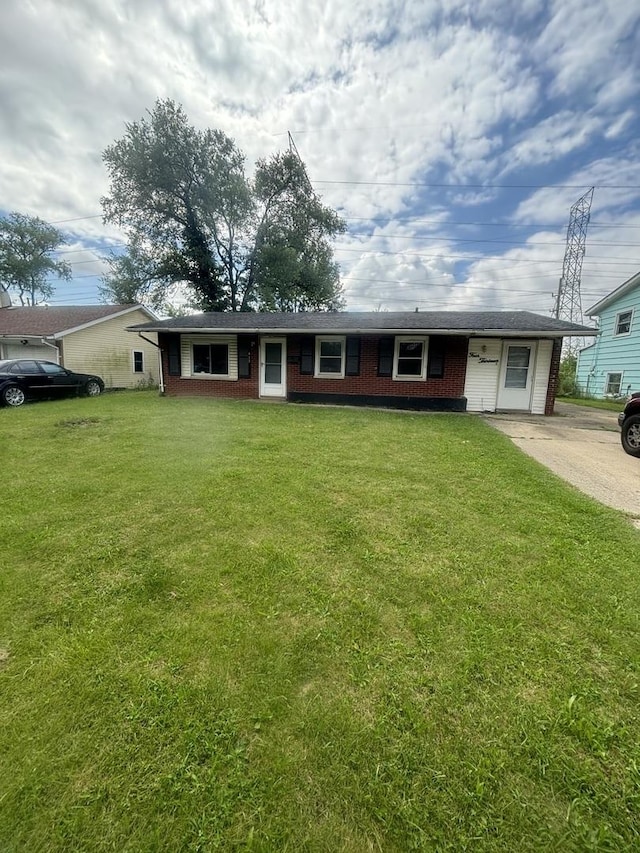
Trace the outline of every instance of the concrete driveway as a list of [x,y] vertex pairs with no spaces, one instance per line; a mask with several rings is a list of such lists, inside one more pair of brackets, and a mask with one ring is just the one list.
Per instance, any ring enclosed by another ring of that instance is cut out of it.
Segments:
[[621,447],[616,413],[556,401],[555,413],[551,418],[521,414],[493,414],[483,416],[489,424],[509,436],[516,446],[586,494],[606,505],[625,512],[634,519],[640,519],[640,460],[627,455]]

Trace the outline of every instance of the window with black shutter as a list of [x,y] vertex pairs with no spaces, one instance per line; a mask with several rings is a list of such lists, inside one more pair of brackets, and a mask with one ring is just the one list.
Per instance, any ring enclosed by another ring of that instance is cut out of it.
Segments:
[[247,337],[238,337],[238,378],[250,378],[251,374],[251,363],[250,356],[251,340]]
[[168,371],[170,376],[181,376],[181,370],[180,337],[177,335],[173,335],[169,337],[168,354]]
[[300,342],[300,373],[303,375],[313,375],[314,371],[314,347],[315,345],[313,337],[303,337]]
[[192,370],[193,374],[201,373],[207,375],[227,376],[229,373],[229,345],[226,343],[219,343],[195,344],[192,345]]
[[346,337],[346,370],[345,372],[347,376],[359,376],[360,372],[360,355],[361,339],[358,337]]
[[341,336],[333,336],[316,336],[315,340],[316,346],[315,359],[316,357],[314,376],[322,378],[331,378],[340,379],[344,377],[345,373],[345,338]]
[[378,348],[378,376],[391,376],[393,371],[394,345],[394,337],[384,337],[379,339]]
[[444,376],[445,354],[445,341],[436,337],[432,337],[429,342],[428,358],[427,377],[431,379],[442,379]]

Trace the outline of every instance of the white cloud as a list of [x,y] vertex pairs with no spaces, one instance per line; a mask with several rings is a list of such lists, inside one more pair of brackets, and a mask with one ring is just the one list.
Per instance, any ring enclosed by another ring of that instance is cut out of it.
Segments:
[[[399,304],[410,305],[413,294],[450,306],[506,304],[509,294],[487,285],[505,267],[517,272],[526,258],[538,257],[525,242],[532,232],[521,229],[523,257],[508,249],[502,262],[488,259],[484,267],[472,260],[478,254],[497,254],[490,245],[456,251],[457,220],[491,220],[562,225],[579,191],[545,190],[508,195],[496,189],[423,187],[416,184],[519,182],[517,175],[527,169],[523,184],[640,184],[637,163],[637,47],[632,44],[639,15],[633,4],[601,0],[502,0],[351,0],[297,2],[178,0],[4,0],[0,48],[0,209],[36,214],[53,221],[95,215],[108,183],[100,152],[123,133],[125,122],[139,119],[159,96],[181,101],[194,125],[219,127],[234,137],[250,163],[284,146],[290,128],[313,180],[341,182],[317,185],[325,200],[350,217],[386,217],[390,224],[363,245],[351,237],[339,243],[342,250],[360,247],[362,256],[344,250],[336,254],[345,272],[350,307]],[[640,205],[636,190],[597,190],[598,210],[630,217]],[[117,243],[121,235],[94,218],[65,225],[86,247],[104,238]],[[449,221],[435,231],[441,243],[425,241],[425,229],[402,229],[404,215]]]

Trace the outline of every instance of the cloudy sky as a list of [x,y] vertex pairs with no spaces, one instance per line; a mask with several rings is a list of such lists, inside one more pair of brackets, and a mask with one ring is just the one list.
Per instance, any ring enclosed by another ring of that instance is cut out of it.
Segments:
[[593,185],[595,189],[582,278],[582,301],[585,309],[640,269],[640,6],[630,0],[243,0],[2,0],[0,10],[0,214],[15,210],[58,223],[70,241],[64,255],[73,267],[73,281],[59,284],[52,304],[95,303],[99,253],[122,244],[122,234],[102,224],[100,198],[108,190],[101,152],[161,97],[180,101],[194,126],[223,128],[245,152],[249,163],[285,147],[290,130],[317,192],[346,218],[349,231],[335,244],[349,310],[528,309],[549,315],[562,268],[570,206]]

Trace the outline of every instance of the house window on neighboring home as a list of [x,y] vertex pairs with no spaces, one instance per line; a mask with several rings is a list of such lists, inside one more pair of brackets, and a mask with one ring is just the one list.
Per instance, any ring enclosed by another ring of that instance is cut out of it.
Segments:
[[605,395],[616,396],[614,397],[620,396],[621,391],[622,379],[623,374],[619,372],[617,373],[608,373],[606,377],[605,390]]
[[395,344],[393,374],[393,379],[406,380],[424,380],[426,373],[426,360],[427,338],[421,337],[399,337],[395,337]]
[[345,338],[333,336],[316,336],[316,354],[315,363],[316,367],[315,376],[322,378],[343,378],[345,374]]
[[214,343],[210,344],[193,344],[192,350],[193,366],[193,374],[203,374],[211,376],[222,376],[227,377],[229,372],[228,368],[229,364],[229,348],[227,343]]
[[144,373],[144,352],[133,350],[133,373]]
[[632,309],[627,311],[619,312],[616,317],[614,336],[623,335],[627,335],[630,333],[633,314]]

